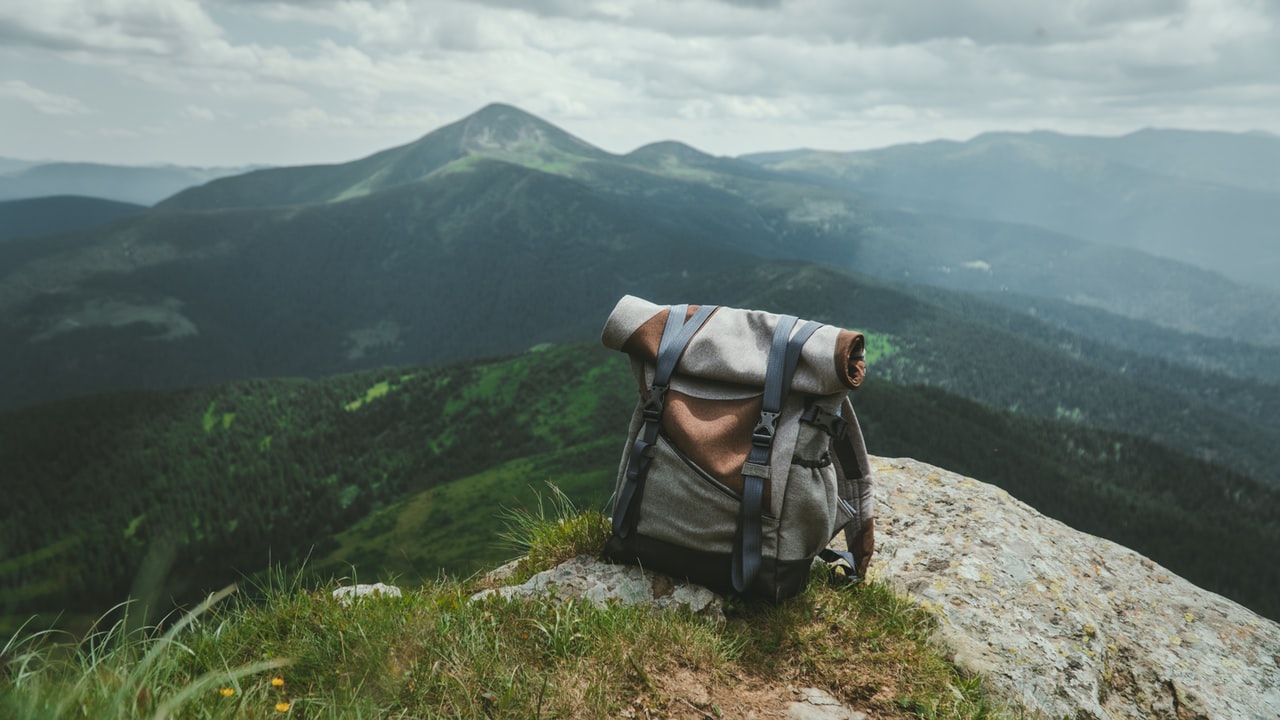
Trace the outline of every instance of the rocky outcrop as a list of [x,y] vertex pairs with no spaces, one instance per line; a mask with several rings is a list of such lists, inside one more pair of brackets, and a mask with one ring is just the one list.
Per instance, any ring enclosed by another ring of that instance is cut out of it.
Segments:
[[716,622],[725,621],[723,598],[704,587],[629,565],[614,565],[594,557],[578,556],[552,569],[537,574],[522,584],[481,591],[472,598],[479,599],[495,594],[508,598],[552,597],[560,600],[579,599],[603,605],[615,602],[625,605],[648,605],[663,609],[684,608],[695,614]]
[[873,458],[877,484],[879,545],[870,576],[890,583],[938,617],[938,634],[961,667],[984,675],[996,692],[1052,718],[1280,719],[1280,626],[1231,601],[1196,586],[1130,549],[1072,529],[1047,517],[995,487],[914,460]]

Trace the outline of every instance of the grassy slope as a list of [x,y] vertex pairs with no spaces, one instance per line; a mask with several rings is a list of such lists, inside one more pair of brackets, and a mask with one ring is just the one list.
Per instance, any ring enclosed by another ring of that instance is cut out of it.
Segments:
[[326,556],[308,564],[318,576],[373,573],[378,577],[420,582],[436,578],[441,572],[460,577],[512,558],[512,548],[494,535],[498,517],[513,509],[535,507],[549,483],[583,506],[604,508],[613,482],[620,442],[615,432],[603,438],[562,450],[519,458],[414,495],[374,513],[336,536],[337,547]]
[[[329,598],[329,583],[313,590],[273,573],[255,600],[198,610],[165,635],[102,633],[76,647],[60,648],[39,638],[12,643],[0,653],[0,714],[34,720],[87,716],[105,719],[177,715],[195,719],[278,717],[289,712],[314,718],[453,717],[742,717],[780,712],[794,697],[796,687],[822,687],[844,702],[884,719],[1016,717],[983,691],[980,678],[960,676],[930,639],[933,620],[879,584],[835,590],[817,578],[806,592],[780,607],[734,604],[724,626],[685,614],[582,602],[467,600],[482,583],[435,582],[406,590],[404,598],[363,602],[345,609]],[[602,514],[589,512],[527,519],[516,524],[531,545],[524,573],[538,571],[575,554],[599,552],[607,526]]]

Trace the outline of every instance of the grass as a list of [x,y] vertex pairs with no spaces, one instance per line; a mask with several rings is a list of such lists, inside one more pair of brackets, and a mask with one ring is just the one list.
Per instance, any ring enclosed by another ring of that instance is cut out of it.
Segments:
[[498,564],[513,556],[513,550],[525,551],[510,540],[497,537],[495,517],[503,508],[542,507],[537,490],[545,480],[555,479],[555,485],[577,501],[580,506],[602,506],[607,499],[611,481],[616,469],[617,450],[623,439],[612,437],[545,453],[519,458],[416,494],[380,510],[335,537],[337,546],[310,564],[322,578],[334,574],[350,574],[353,567],[364,574],[393,573],[411,584],[436,578],[442,569],[452,575],[466,575]]
[[[735,717],[774,710],[792,698],[789,687],[819,687],[877,718],[1000,718],[1009,714],[983,692],[980,680],[958,674],[930,640],[932,620],[882,584],[837,590],[817,577],[807,592],[782,605],[731,603],[726,624],[716,625],[690,615],[614,605],[470,598],[476,589],[490,582],[479,576],[466,580],[442,579],[405,592],[402,598],[364,600],[346,609],[331,599],[334,583],[307,589],[300,577],[278,572],[258,587],[232,598],[214,596],[166,629],[127,636],[118,627],[71,644],[45,633],[14,637],[0,656],[0,716],[19,718],[305,718],[636,717]],[[519,572],[526,575],[577,554],[598,552],[608,531],[603,514],[577,511],[564,495],[553,490],[551,498],[531,512],[507,512],[507,540],[526,551]]]

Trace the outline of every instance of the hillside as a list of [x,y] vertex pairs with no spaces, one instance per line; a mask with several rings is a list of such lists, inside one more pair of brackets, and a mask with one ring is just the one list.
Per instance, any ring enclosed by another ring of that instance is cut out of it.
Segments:
[[56,234],[89,227],[135,215],[145,210],[145,206],[96,198],[76,196],[54,196],[20,200],[0,201],[0,242],[18,237]]
[[[351,201],[364,208],[321,206],[298,212],[287,222],[342,237],[341,254],[306,257],[317,232],[284,235],[272,220],[280,210],[217,211],[188,242],[212,255],[168,264],[108,243],[92,254],[111,253],[136,276],[112,279],[148,289],[126,301],[84,298],[69,307],[45,296],[34,306],[41,314],[0,333],[27,351],[0,357],[0,371],[23,382],[0,386],[0,408],[118,387],[164,388],[258,376],[321,376],[368,366],[445,362],[517,352],[542,342],[562,342],[596,335],[605,309],[626,291],[675,300],[709,297],[723,304],[787,309],[801,316],[870,329],[901,339],[885,375],[901,381],[934,385],[992,406],[1142,435],[1280,485],[1280,430],[1273,422],[1280,399],[1272,386],[1128,355],[953,293],[923,297],[920,290],[805,264],[751,261],[747,256],[726,257],[693,229],[672,228],[667,219],[635,215],[631,207],[568,179],[490,162],[441,185],[417,204],[421,213],[397,216],[396,192],[413,193],[413,186]],[[509,211],[496,217],[468,216],[438,229],[439,241],[405,249],[398,228],[421,221],[481,190],[507,199]],[[167,238],[174,230],[163,213],[142,226],[150,237]],[[252,220],[255,225],[238,247],[225,248],[225,232]],[[576,194],[577,212],[562,215],[544,198]],[[359,230],[344,225],[352,215],[366,220]],[[68,284],[66,276],[52,275],[44,282]],[[609,241],[622,232],[632,236],[625,244]],[[151,257],[165,260],[162,246]]]
[[[11,615],[43,610],[101,611],[123,597],[187,597],[274,562],[294,563],[309,555],[317,571],[432,579],[441,568],[462,575],[504,556],[490,541],[500,508],[527,504],[545,480],[556,481],[581,505],[600,508],[607,498],[635,392],[622,358],[592,346],[567,345],[488,364],[375,371],[318,381],[259,380],[200,390],[99,396],[0,415],[0,462],[8,469],[0,538],[9,558],[0,569],[4,613]],[[1138,438],[987,408],[937,390],[875,382],[856,393],[859,410],[873,451],[916,455],[992,480],[1056,518],[1137,548],[1196,581],[1275,617],[1274,592],[1280,580],[1268,560],[1279,542],[1280,492],[1226,469]]]

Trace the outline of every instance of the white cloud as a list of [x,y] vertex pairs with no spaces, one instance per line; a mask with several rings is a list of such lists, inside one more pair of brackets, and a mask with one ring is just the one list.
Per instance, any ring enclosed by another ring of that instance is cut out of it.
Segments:
[[0,98],[8,98],[25,102],[40,112],[47,115],[77,115],[86,114],[90,111],[82,102],[72,97],[51,93],[32,86],[21,80],[13,80],[0,83]]
[[12,44],[66,51],[175,55],[183,52],[192,45],[219,38],[222,32],[195,0],[40,0],[40,2],[15,2],[0,4],[0,34]]
[[[300,154],[313,132],[316,162],[344,159],[406,141],[495,100],[519,105],[613,151],[671,137],[724,155],[804,145],[845,149],[911,139],[962,137],[984,130],[1047,127],[1073,132],[1118,132],[1152,124],[1280,130],[1280,3],[1267,0],[715,0],[43,0],[0,4],[0,67],[25,87],[71,103],[44,105],[70,112],[93,105],[95,121],[120,128],[144,124],[147,116],[201,121],[199,128],[219,128],[220,158],[281,163],[282,158],[247,155],[287,147]],[[22,130],[36,137],[49,130],[33,123]],[[8,98],[31,92],[6,86]],[[47,139],[45,155],[59,147]]]

